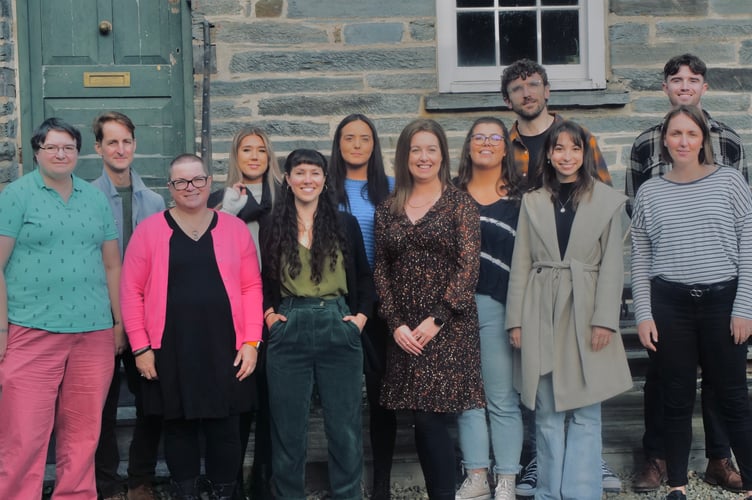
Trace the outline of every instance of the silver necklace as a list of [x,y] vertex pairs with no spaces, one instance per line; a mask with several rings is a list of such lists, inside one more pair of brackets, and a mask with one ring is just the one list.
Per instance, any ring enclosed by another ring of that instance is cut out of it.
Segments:
[[[200,231],[193,226],[188,224],[184,221],[178,216],[176,211],[173,211],[172,213],[175,220],[184,232],[195,241],[199,240],[204,231]],[[201,221],[199,225],[200,229],[204,226],[205,222]],[[201,217],[205,220],[205,216]]]
[[566,205],[570,202],[573,193],[570,193],[570,194],[563,204],[557,197],[557,201],[561,207],[559,211],[561,212],[559,213],[565,213],[566,211]]

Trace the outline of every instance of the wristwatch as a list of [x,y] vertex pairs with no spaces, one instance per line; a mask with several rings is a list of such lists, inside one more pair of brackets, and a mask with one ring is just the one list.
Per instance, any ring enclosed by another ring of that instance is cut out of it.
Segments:
[[434,324],[440,329],[444,326],[445,322],[443,319],[434,316],[433,319]]

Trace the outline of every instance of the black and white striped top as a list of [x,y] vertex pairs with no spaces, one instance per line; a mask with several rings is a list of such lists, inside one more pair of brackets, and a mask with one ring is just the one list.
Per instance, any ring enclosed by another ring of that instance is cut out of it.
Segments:
[[659,276],[666,280],[686,284],[712,284],[739,277],[739,283],[733,310],[734,316],[752,319],[752,196],[743,176],[737,170],[722,167],[702,178],[689,183],[678,183],[667,180],[662,176],[652,178],[644,183],[637,193],[632,223],[632,286],[637,322],[652,319],[650,299],[650,279]]
[[520,210],[520,201],[508,198],[502,198],[489,205],[478,205],[480,214],[481,240],[480,270],[476,293],[489,296],[501,303],[506,304],[509,275],[518,219]]

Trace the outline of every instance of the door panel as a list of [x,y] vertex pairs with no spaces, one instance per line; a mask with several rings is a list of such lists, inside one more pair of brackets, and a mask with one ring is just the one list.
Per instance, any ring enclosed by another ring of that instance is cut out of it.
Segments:
[[[19,29],[20,39],[25,35],[29,61],[41,61],[41,65],[30,63],[22,75],[31,96],[25,103],[24,135],[30,137],[31,130],[49,116],[58,116],[81,128],[84,143],[76,174],[92,180],[101,173],[101,159],[94,153],[91,123],[97,114],[106,110],[116,110],[127,114],[136,124],[137,153],[134,166],[150,186],[164,186],[166,166],[177,153],[194,152],[192,105],[190,8],[188,0],[26,0],[24,29]],[[31,162],[25,162],[26,171],[32,168]]]
[[113,39],[114,61],[118,64],[170,64],[172,48],[169,43],[173,35],[167,31],[181,25],[174,26],[169,19],[175,15],[169,12],[166,1],[117,0],[113,2],[113,16],[114,20],[126,19],[134,12],[138,14],[131,24],[124,29],[122,25],[113,26],[113,32],[117,31],[118,36]]

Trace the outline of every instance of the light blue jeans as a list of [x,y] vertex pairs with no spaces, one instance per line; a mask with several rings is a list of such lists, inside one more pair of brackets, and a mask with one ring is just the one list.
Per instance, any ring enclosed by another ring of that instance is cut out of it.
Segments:
[[487,404],[487,409],[476,409],[464,411],[458,417],[458,426],[460,447],[463,455],[463,464],[466,469],[475,469],[488,468],[490,464],[489,453],[489,426],[486,419],[486,410],[490,424],[490,435],[495,461],[494,474],[517,474],[520,469],[519,463],[523,437],[522,419],[519,404],[519,395],[513,385],[513,348],[510,344],[508,334],[505,329],[505,305],[488,296],[476,294],[480,329],[481,359],[481,369]]
[[600,500],[602,496],[602,480],[600,466],[602,448],[601,433],[601,407],[600,403],[573,410],[565,431],[565,419],[567,412],[555,412],[552,376],[548,374],[540,378],[536,399],[536,444],[538,468],[538,480],[535,500]]

